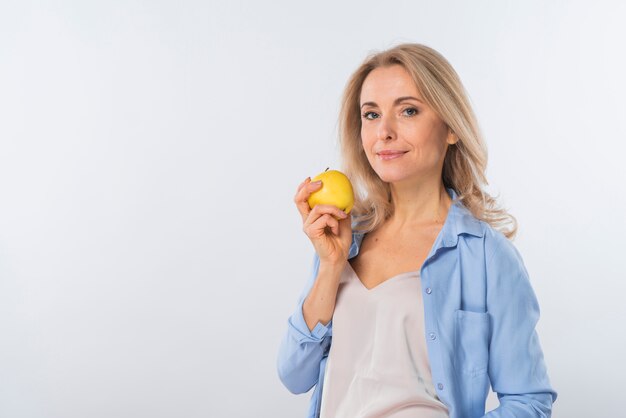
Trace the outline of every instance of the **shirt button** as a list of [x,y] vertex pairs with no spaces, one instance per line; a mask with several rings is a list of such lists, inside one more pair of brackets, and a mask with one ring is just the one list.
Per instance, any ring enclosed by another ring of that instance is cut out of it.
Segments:
[[444,387],[442,383],[438,383],[438,384],[437,386],[439,390],[443,390],[443,386]]
[[431,339],[431,340],[435,340],[436,339],[436,335],[435,334],[431,332],[429,335]]
[[426,292],[427,294],[431,294],[432,292],[432,290],[429,286],[427,289],[426,287]]

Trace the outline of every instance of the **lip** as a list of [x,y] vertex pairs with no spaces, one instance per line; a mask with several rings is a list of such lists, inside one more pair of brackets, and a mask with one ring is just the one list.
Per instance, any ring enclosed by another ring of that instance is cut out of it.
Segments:
[[376,153],[379,155],[389,155],[402,154],[407,152],[409,151],[395,150],[383,150]]
[[387,160],[396,159],[402,157],[407,152],[396,152],[394,153],[388,153],[384,154],[382,153],[378,153],[377,156],[382,160]]
[[377,156],[382,160],[390,160],[398,158],[402,156],[409,151],[391,150],[383,150],[379,152],[378,151]]

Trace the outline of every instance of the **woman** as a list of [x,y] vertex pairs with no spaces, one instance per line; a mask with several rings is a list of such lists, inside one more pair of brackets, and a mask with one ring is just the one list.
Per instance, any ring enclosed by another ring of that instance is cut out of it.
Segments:
[[[441,54],[421,44],[402,44],[367,58],[351,77],[345,89],[340,116],[340,137],[344,172],[355,185],[355,205],[350,215],[345,215],[339,208],[327,205],[308,206],[307,197],[321,186],[306,179],[298,188],[294,199],[303,220],[303,229],[315,247],[312,274],[291,317],[278,354],[278,373],[283,383],[292,393],[303,393],[315,386],[308,416],[325,418],[386,417],[402,418],[549,417],[558,393],[551,387],[535,327],[539,317],[539,307],[520,253],[511,242],[517,232],[516,219],[504,211],[484,190],[487,152],[466,93],[455,71]],[[490,384],[500,400],[499,407],[485,415],[485,403]]]

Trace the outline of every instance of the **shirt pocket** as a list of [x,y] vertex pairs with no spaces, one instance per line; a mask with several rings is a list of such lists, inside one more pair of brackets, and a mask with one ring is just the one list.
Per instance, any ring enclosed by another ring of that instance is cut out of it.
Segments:
[[489,353],[489,348],[490,319],[488,313],[477,312],[461,310],[455,310],[455,331],[454,333],[455,341],[454,347],[455,353],[454,357],[456,369],[473,376],[485,373],[488,367]]

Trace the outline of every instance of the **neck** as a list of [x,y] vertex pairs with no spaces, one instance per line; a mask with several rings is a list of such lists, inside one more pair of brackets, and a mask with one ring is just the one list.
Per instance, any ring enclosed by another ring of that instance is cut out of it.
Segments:
[[394,212],[386,222],[391,229],[399,231],[405,228],[420,227],[439,225],[443,225],[452,202],[440,178],[432,181],[427,181],[417,184],[409,184],[391,183],[391,196],[394,207]]

